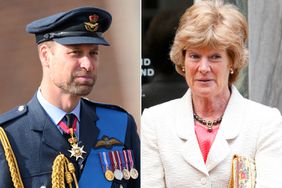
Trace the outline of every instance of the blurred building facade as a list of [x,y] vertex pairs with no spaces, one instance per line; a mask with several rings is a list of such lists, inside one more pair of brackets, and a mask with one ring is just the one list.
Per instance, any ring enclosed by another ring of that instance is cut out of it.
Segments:
[[282,5],[281,1],[274,0],[264,1],[248,0],[248,7],[249,31],[250,32],[249,43],[249,95],[251,99],[280,109],[282,113],[282,82],[281,84],[282,76],[282,31]]

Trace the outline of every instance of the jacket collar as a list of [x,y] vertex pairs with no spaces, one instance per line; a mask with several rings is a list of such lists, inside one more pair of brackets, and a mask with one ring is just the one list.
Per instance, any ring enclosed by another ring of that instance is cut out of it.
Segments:
[[[70,155],[66,148],[70,148],[70,146],[66,139],[65,139],[44,110],[37,99],[35,94],[32,99],[28,104],[30,112],[30,127],[32,131],[42,132],[42,142],[57,152],[62,153],[68,156]],[[98,118],[96,115],[95,109],[92,105],[90,108],[89,104],[85,103],[84,99],[82,99],[81,105],[80,120],[81,118],[80,125],[80,140],[86,151],[88,156],[91,148],[95,143],[99,133],[99,129],[96,126],[96,121]]]
[[[242,123],[244,115],[245,117],[244,100],[245,100],[234,86],[232,86],[232,93],[230,98],[222,120],[219,130],[225,139],[232,139],[236,137],[239,133]],[[191,91],[192,90],[188,89],[184,96],[178,101],[177,105],[179,109],[176,121],[178,122],[177,127],[177,133],[180,138],[187,140],[194,132],[194,126],[193,109],[192,102]]]
[[42,132],[42,143],[46,144],[57,152],[59,153],[60,152],[66,154],[64,155],[69,155],[67,150],[65,148],[69,148],[69,144],[59,131],[56,126],[51,120],[37,99],[36,95],[34,95],[32,99],[28,104],[30,112],[30,126],[31,130],[38,132]]
[[85,145],[85,149],[88,155],[91,149],[95,144],[96,146],[97,138],[98,136],[100,131],[97,127],[96,124],[96,120],[97,122],[98,118],[96,114],[96,106],[94,109],[94,106],[89,106],[89,104],[84,100],[86,99],[82,99],[81,102],[81,107],[80,120],[81,118],[80,125],[80,138],[81,142]]
[[176,128],[177,134],[184,142],[182,149],[182,154],[185,160],[193,166],[207,175],[208,175],[208,172],[214,168],[230,154],[230,147],[228,141],[237,137],[240,131],[243,121],[245,115],[244,100],[245,100],[234,86],[232,86],[232,93],[230,98],[226,109],[219,129],[213,144],[210,150],[207,160],[205,165],[202,156],[195,133],[194,127],[193,110],[191,92],[190,88],[183,97],[178,101],[177,105],[179,109],[176,116]]

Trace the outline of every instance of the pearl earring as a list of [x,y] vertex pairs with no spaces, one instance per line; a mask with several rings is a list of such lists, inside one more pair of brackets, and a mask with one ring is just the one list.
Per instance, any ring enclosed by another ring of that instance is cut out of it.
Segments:
[[230,72],[231,75],[235,73],[234,72],[232,68],[231,67]]

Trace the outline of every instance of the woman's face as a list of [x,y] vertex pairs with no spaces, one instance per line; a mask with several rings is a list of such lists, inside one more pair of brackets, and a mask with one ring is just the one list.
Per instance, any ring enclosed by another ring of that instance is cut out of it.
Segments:
[[186,50],[184,67],[185,65],[185,78],[187,83],[191,89],[194,96],[210,98],[215,97],[220,97],[225,95],[229,91],[228,86],[228,81],[230,70],[230,66],[231,62],[226,50],[221,50],[206,48],[191,48]]

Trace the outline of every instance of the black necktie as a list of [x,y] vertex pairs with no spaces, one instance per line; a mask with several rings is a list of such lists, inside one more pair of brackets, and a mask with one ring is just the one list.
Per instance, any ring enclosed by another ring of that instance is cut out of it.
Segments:
[[[63,119],[68,127],[69,128],[73,128],[74,124],[75,126],[74,122],[76,118],[76,116],[74,114],[70,113],[71,114],[66,114],[64,118]],[[72,159],[70,159],[75,166],[76,170],[75,169],[76,175],[76,177],[79,178],[81,174],[81,167],[80,169],[81,164],[83,161],[84,160],[79,160],[78,162]],[[70,134],[64,133],[64,136],[67,140],[71,138],[71,135]]]
[[71,113],[72,114],[66,114],[65,117],[66,121],[66,125],[70,128],[72,128],[74,124],[74,119],[75,121],[76,117],[75,115]]
[[[63,120],[66,124],[68,127],[69,128],[73,128],[75,119],[76,119],[76,116],[75,115],[71,113],[72,114],[66,114],[63,119]],[[72,137],[71,136],[71,135],[64,132],[64,136],[67,140]]]

